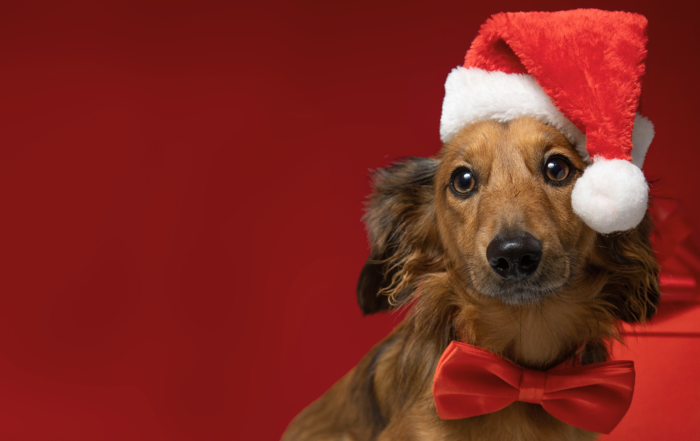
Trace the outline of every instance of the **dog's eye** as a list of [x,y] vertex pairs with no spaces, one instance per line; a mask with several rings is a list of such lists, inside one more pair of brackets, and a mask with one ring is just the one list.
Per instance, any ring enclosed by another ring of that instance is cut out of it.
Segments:
[[570,165],[563,159],[558,157],[552,157],[547,160],[545,164],[545,175],[549,181],[557,182],[561,182],[565,180],[569,177],[571,169]]
[[466,195],[473,191],[476,183],[475,177],[472,171],[465,167],[461,167],[454,171],[452,175],[451,185],[454,192],[459,195],[462,196]]

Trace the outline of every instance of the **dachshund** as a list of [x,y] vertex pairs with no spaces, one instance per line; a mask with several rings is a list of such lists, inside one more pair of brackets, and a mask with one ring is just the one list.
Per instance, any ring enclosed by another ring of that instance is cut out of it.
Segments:
[[517,401],[495,413],[455,420],[439,419],[431,390],[436,365],[447,345],[454,340],[482,347],[526,368],[545,370],[577,355],[583,365],[607,360],[611,341],[619,338],[619,321],[644,322],[654,314],[659,300],[658,266],[650,242],[652,223],[648,210],[640,226],[625,232],[603,235],[592,230],[577,217],[570,206],[573,186],[587,165],[561,132],[528,116],[506,122],[484,121],[472,123],[442,147],[436,158],[408,158],[375,173],[364,219],[372,251],[358,279],[357,298],[364,315],[397,308],[410,308],[406,318],[325,394],[300,413],[288,426],[282,441],[563,440],[595,440],[599,435],[566,424],[549,415],[540,405]]

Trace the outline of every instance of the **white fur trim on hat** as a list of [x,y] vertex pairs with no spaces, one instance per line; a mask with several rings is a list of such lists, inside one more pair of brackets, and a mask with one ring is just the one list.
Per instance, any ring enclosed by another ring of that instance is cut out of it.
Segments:
[[509,74],[498,71],[487,71],[477,68],[465,68],[460,66],[453,69],[447,77],[440,126],[440,137],[443,142],[447,142],[469,123],[484,120],[508,121],[523,116],[529,116],[558,129],[576,148],[583,158],[590,163],[589,156],[585,149],[585,137],[579,129],[562,114],[532,76],[524,74]]
[[[471,123],[483,120],[494,120],[503,122],[524,116],[530,116],[559,130],[571,143],[586,163],[592,163],[586,148],[586,136],[570,121],[558,109],[532,76],[525,74],[509,74],[497,71],[487,71],[477,68],[465,68],[460,66],[453,69],[448,76],[445,85],[445,93],[440,124],[440,135],[442,142],[449,142],[462,128]],[[633,148],[631,161],[640,168],[654,135],[653,124],[646,118],[637,113],[632,138]]]
[[642,168],[646,154],[655,134],[654,127],[651,121],[637,112],[635,119],[632,137],[633,148],[631,153],[632,163],[636,165],[637,167]]
[[648,185],[640,168],[626,160],[614,159],[609,160],[596,156],[592,165],[588,166],[581,177],[577,180],[572,193],[572,206],[574,211],[588,226],[597,231],[605,234],[617,231],[625,231],[637,226],[644,216],[648,206]]

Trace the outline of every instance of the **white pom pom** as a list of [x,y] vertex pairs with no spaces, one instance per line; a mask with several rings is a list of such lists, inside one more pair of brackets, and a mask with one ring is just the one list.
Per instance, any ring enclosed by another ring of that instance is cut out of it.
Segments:
[[641,222],[647,209],[648,201],[648,185],[641,169],[628,161],[617,159],[607,160],[601,157],[595,157],[592,165],[588,167],[577,181],[572,194],[572,206],[574,211],[588,226],[597,231],[605,234],[617,231],[625,231],[635,227]]

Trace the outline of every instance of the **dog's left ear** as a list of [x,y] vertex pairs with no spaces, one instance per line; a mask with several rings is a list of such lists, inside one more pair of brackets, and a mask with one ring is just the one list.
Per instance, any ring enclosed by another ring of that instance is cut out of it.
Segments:
[[643,322],[653,317],[660,299],[659,274],[660,269],[651,246],[650,235],[653,226],[648,211],[643,220],[635,229],[620,233],[609,235],[598,235],[596,246],[603,268],[607,269],[609,276],[609,281],[603,290],[604,299],[614,306],[614,313],[617,318],[629,323]]
[[390,309],[393,304],[398,304],[407,299],[414,290],[421,275],[431,272],[442,262],[441,242],[438,236],[435,216],[433,180],[438,168],[439,159],[409,158],[386,168],[373,172],[372,192],[367,203],[367,211],[363,219],[367,228],[371,249],[370,255],[361,272],[357,287],[357,301],[364,315]]

